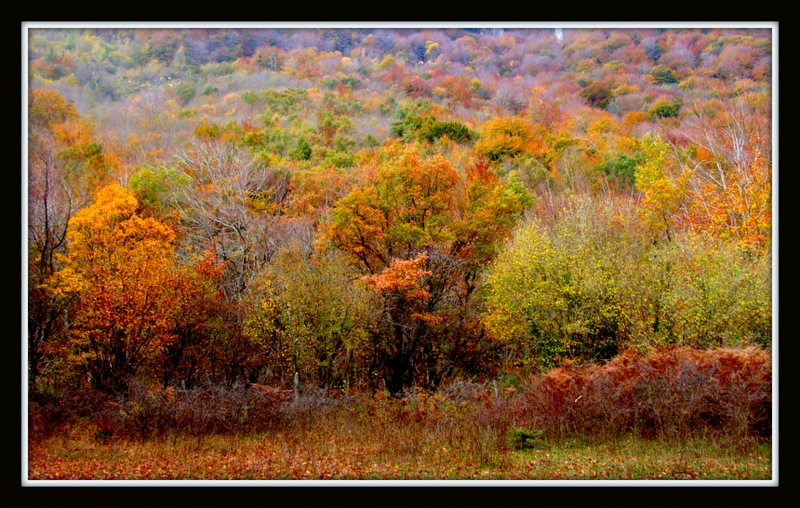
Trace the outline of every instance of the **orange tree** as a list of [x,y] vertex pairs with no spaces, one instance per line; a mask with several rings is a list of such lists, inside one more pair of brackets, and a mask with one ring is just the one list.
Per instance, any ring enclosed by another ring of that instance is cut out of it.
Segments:
[[695,104],[683,134],[689,143],[680,153],[683,163],[692,168],[692,178],[686,190],[691,200],[688,210],[688,221],[697,229],[702,229],[760,252],[768,251],[771,245],[772,205],[772,167],[770,113],[766,95],[753,93],[741,98]]
[[131,191],[113,184],[102,188],[97,192],[93,203],[77,212],[70,221],[67,234],[68,248],[66,254],[60,257],[63,267],[52,276],[47,285],[54,297],[71,299],[69,341],[66,345],[66,357],[71,365],[88,376],[93,387],[103,392],[112,393],[123,390],[128,380],[164,361],[167,348],[176,338],[175,332],[185,319],[188,304],[196,304],[197,291],[190,291],[189,286],[198,283],[200,273],[182,273],[173,257],[175,234],[171,228],[151,217],[144,217],[139,214],[139,204]]
[[443,376],[459,370],[477,373],[490,367],[486,356],[491,350],[476,314],[476,290],[480,285],[480,272],[483,265],[494,256],[496,245],[509,236],[512,228],[530,198],[518,182],[504,183],[489,170],[487,164],[479,162],[461,175],[441,154],[424,154],[419,145],[389,142],[363,167],[364,181],[334,205],[329,221],[322,225],[321,245],[340,249],[364,275],[380,299],[379,317],[371,330],[372,346],[376,356],[373,372],[394,395],[413,383],[435,388]]

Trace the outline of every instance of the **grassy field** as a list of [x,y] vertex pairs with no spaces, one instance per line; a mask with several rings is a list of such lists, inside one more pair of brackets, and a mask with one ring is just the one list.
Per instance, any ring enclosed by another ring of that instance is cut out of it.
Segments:
[[772,458],[770,444],[724,445],[712,440],[671,441],[628,438],[604,442],[588,442],[572,439],[553,441],[541,440],[525,450],[495,445],[494,436],[488,436],[484,443],[456,435],[448,439],[446,433],[418,432],[414,441],[406,440],[415,434],[414,428],[398,428],[394,434],[375,428],[373,432],[363,429],[339,429],[329,433],[319,430],[261,433],[249,436],[168,437],[148,440],[98,439],[94,429],[89,424],[74,426],[64,433],[31,445],[29,451],[28,480],[771,480]]

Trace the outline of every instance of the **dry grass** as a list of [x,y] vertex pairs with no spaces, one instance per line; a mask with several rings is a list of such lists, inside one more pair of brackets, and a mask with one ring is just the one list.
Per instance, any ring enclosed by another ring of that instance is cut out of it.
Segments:
[[199,480],[529,480],[771,480],[771,453],[768,445],[752,445],[732,450],[707,441],[675,442],[628,439],[607,443],[587,443],[569,440],[545,443],[539,448],[520,451],[496,448],[488,455],[482,455],[471,448],[428,432],[414,437],[427,439],[422,442],[407,442],[408,428],[399,433],[339,431],[323,433],[306,430],[294,433],[270,432],[249,436],[176,437],[159,440],[134,441],[118,439],[101,442],[94,438],[91,427],[77,427],[66,436],[49,439],[30,450],[29,480]]

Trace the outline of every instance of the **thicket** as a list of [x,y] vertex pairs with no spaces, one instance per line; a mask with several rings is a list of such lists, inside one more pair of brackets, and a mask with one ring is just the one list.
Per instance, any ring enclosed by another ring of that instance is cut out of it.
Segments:
[[700,436],[732,440],[767,439],[771,437],[772,415],[772,372],[770,355],[762,349],[723,349],[701,350],[672,346],[644,354],[631,349],[604,364],[571,365],[554,369],[523,383],[521,396],[515,400],[514,410],[522,426],[543,431],[545,435],[557,438],[572,436],[618,437],[631,434],[646,438],[683,439]]
[[671,344],[699,348],[760,346],[770,348],[772,334],[770,289],[772,278],[770,257],[701,233],[686,231],[676,235],[668,242],[651,240],[639,218],[638,210],[627,201],[577,199],[549,220],[534,218],[518,229],[513,240],[488,270],[486,296],[486,321],[490,333],[508,346],[517,361],[551,367],[563,360],[610,360],[621,350],[629,347]]
[[164,438],[169,436],[246,435],[262,432],[300,433],[313,429],[344,436],[351,432],[380,433],[396,441],[396,451],[442,439],[462,451],[489,458],[496,450],[546,446],[547,441],[569,438],[606,441],[634,437],[645,439],[705,439],[725,444],[769,441],[772,429],[772,374],[770,353],[756,348],[699,350],[672,346],[645,353],[629,350],[605,364],[566,364],[545,373],[523,377],[511,377],[498,384],[456,381],[445,384],[435,393],[412,387],[394,399],[386,393],[344,392],[308,388],[296,393],[251,385],[183,390],[142,381],[131,383],[127,396],[92,403],[74,398],[68,407],[53,399],[38,397],[30,405],[30,439],[42,439],[65,423],[80,418],[91,423],[97,440]]

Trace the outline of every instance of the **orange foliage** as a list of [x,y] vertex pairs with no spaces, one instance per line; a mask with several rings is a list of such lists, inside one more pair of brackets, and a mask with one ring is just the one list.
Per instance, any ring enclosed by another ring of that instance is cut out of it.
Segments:
[[[155,360],[163,348],[174,339],[173,332],[176,321],[188,302],[193,302],[191,286],[196,280],[179,270],[173,257],[175,234],[173,230],[152,217],[143,217],[138,214],[138,203],[132,192],[116,185],[110,185],[98,190],[93,204],[79,211],[70,221],[68,234],[69,248],[63,259],[64,268],[57,272],[48,285],[55,295],[74,296],[75,302],[71,332],[75,354],[71,359],[87,370],[94,386],[103,391],[120,389],[125,380],[137,372],[139,367]],[[198,264],[199,273],[214,275],[218,270],[209,259]]]
[[642,111],[631,111],[625,114],[623,121],[625,125],[629,130],[640,124],[644,122],[648,121],[648,117],[646,113]]
[[491,160],[497,161],[507,157],[513,157],[532,150],[533,146],[532,126],[527,120],[517,117],[498,117],[487,121],[481,130],[481,138],[475,143],[475,151]]
[[454,191],[459,181],[458,175],[443,156],[435,156],[424,160],[416,148],[396,143],[385,146],[384,153],[387,160],[378,166],[372,179],[368,168],[366,185],[357,188],[337,202],[332,212],[332,220],[321,235],[321,243],[334,245],[354,257],[372,274],[389,265],[393,257],[404,257],[422,248],[444,240],[454,197]]
[[364,280],[374,287],[376,291],[395,291],[407,300],[427,300],[431,298],[431,293],[420,287],[420,278],[432,275],[430,271],[423,269],[427,261],[427,256],[423,253],[413,259],[405,260],[395,258],[387,268],[377,274],[365,277]]
[[727,172],[725,180],[719,181],[705,181],[693,188],[692,200],[689,212],[690,218],[694,224],[723,238],[735,240],[742,244],[756,248],[770,246],[772,221],[771,206],[771,166],[759,149],[755,147],[752,159],[742,171]]

